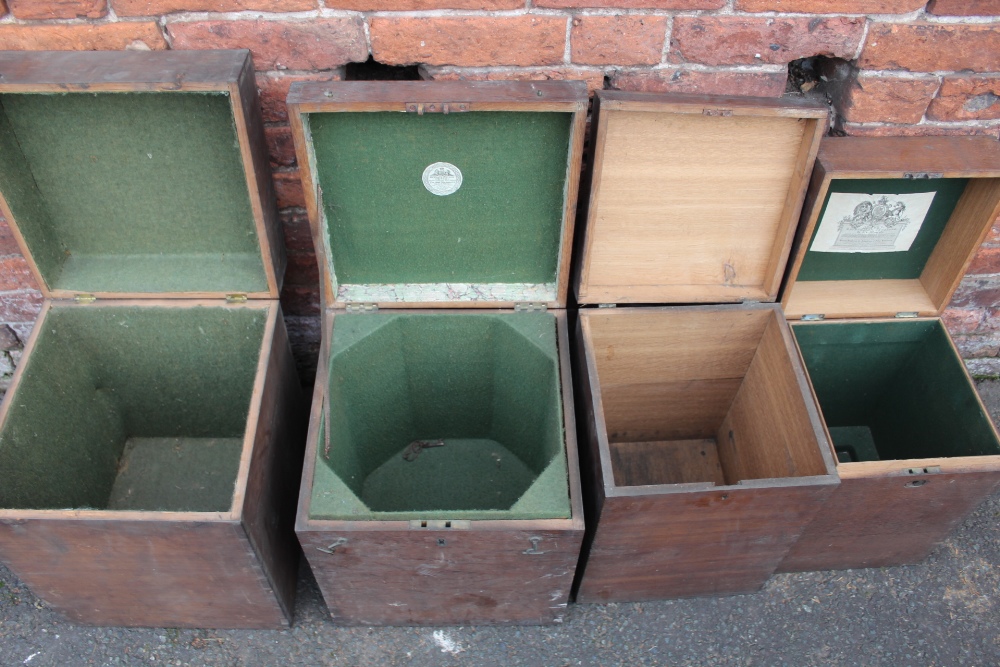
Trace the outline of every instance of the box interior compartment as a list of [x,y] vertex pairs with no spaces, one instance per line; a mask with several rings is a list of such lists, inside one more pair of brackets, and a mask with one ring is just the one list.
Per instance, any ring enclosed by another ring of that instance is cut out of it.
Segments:
[[796,477],[828,474],[823,457],[775,310],[738,308],[605,312],[591,310],[581,317],[596,367],[596,377],[590,380],[599,386],[611,466],[616,486],[683,484],[733,485],[749,479]]
[[0,181],[6,201],[48,289],[100,293],[267,292],[268,286],[229,96],[225,92],[140,93],[0,94]]
[[[787,287],[786,314],[794,318],[806,314],[822,314],[826,316],[891,315],[901,311],[929,315],[940,313],[946,306],[957,282],[994,218],[992,214],[1000,200],[1000,179],[940,178],[921,179],[881,178],[834,178],[830,183],[793,280]],[[892,196],[933,192],[934,198],[909,250],[882,252],[826,252],[812,250],[831,198],[834,193],[873,194],[870,217],[874,225],[891,217],[884,203],[893,203]]]
[[964,365],[955,352],[940,319],[905,322],[846,322],[791,325],[799,346],[840,462],[934,458],[1000,454],[1000,444],[967,376]]
[[319,438],[309,517],[317,519],[510,519],[569,518],[570,512],[555,317],[545,312],[496,314],[381,313],[336,315],[334,321],[329,368],[328,404]]
[[[556,297],[568,173],[568,161],[573,114],[560,112],[484,112],[423,115],[393,112],[330,112],[304,115],[322,200],[323,236],[337,300],[371,302],[504,301],[554,301]],[[424,169],[437,162],[451,163],[461,171],[462,185],[453,194],[435,195],[422,184]]]
[[260,308],[117,306],[52,306],[37,326],[42,327],[14,394],[9,397],[9,412],[0,435],[0,507],[11,509],[80,509],[230,512],[268,311]]
[[710,102],[692,104],[686,113],[677,109],[631,111],[605,107],[602,100],[597,141],[580,300],[585,303],[658,303],[731,302],[743,299],[774,300],[785,264],[804,188],[803,165],[815,140],[817,119],[770,115],[706,115],[701,108]]

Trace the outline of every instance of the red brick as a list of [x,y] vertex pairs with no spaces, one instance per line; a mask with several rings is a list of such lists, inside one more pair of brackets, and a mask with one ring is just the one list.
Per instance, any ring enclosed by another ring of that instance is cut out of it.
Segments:
[[1000,75],[971,77],[965,76],[946,77],[937,98],[931,104],[928,113],[928,117],[935,120],[953,121],[966,120],[987,120],[1000,118]]
[[365,61],[369,55],[361,17],[348,18],[312,19],[305,21],[271,21],[253,20],[186,22],[171,23],[166,26],[174,49],[228,49],[247,48],[252,51],[255,67],[261,71],[279,69],[306,70],[320,70],[338,67],[348,62]]
[[112,7],[118,16],[156,16],[179,12],[226,12],[249,11],[285,12],[315,10],[319,6],[317,0],[110,0]]
[[991,229],[986,238],[984,243],[994,245],[992,244],[1000,245],[1000,219],[998,219],[991,228]]
[[311,286],[287,284],[283,286],[280,298],[283,312],[288,316],[298,316],[315,315],[320,313],[320,295],[318,286]]
[[0,216],[0,256],[15,255],[20,254],[21,251],[18,244],[5,219]]
[[0,291],[31,289],[38,289],[33,278],[27,261],[21,255],[11,255],[0,258]]
[[633,9],[686,10],[712,10],[722,8],[725,4],[725,0],[536,0],[533,4],[538,7],[557,8],[600,8]]
[[380,62],[393,65],[422,63],[430,65],[481,66],[524,66],[561,64],[565,48],[566,18],[561,17],[525,15],[508,17],[435,17],[423,18],[397,17],[389,18],[375,17],[370,20],[370,31],[373,57]]
[[7,11],[7,7],[4,1],[5,0],[0,0],[0,16],[6,15]]
[[1000,247],[984,246],[977,251],[967,271],[967,275],[1000,274]]
[[472,70],[448,67],[444,68],[428,67],[423,70],[431,80],[446,81],[511,81],[580,80],[585,81],[590,92],[604,88],[604,71],[597,69],[573,68],[532,68],[512,70],[508,69],[495,70],[491,69],[484,69]]
[[484,10],[489,11],[521,9],[525,7],[525,0],[325,0],[324,4],[326,8],[360,11],[414,11],[444,9]]
[[964,358],[982,358],[997,357],[1000,352],[1000,341],[996,336],[958,334],[952,336],[960,355]]
[[989,16],[1000,15],[1000,0],[931,0],[926,10],[932,14],[940,15]]
[[107,0],[8,0],[10,12],[18,19],[62,19],[85,18],[101,18],[107,14]]
[[293,285],[300,285],[309,286],[314,288],[318,287],[319,279],[319,273],[316,255],[311,252],[293,252],[288,254],[288,261],[286,269],[285,278],[286,283]]
[[571,39],[571,60],[575,63],[601,65],[651,65],[660,63],[666,35],[667,17],[646,15],[624,15],[620,16],[580,16],[572,20]]
[[611,83],[614,88],[625,91],[664,93],[678,93],[772,97],[779,97],[785,92],[786,76],[784,72],[708,72],[679,69],[665,69],[652,71],[617,72],[611,76]]
[[671,50],[672,60],[676,62],[693,62],[714,65],[757,64],[784,64],[791,60],[817,55],[831,56],[852,59],[861,41],[864,25],[864,18],[749,18],[738,16],[715,17],[677,17],[674,22]]
[[296,157],[294,144],[290,128],[287,126],[274,126],[265,129],[265,136],[269,154],[271,167],[287,167],[296,165]]
[[257,73],[256,80],[259,92],[263,118],[265,122],[287,122],[288,118],[285,101],[292,83],[302,81],[322,82],[340,80],[344,77],[341,69],[336,71],[302,75],[285,75],[279,72]]
[[305,207],[305,202],[304,193],[298,169],[289,171],[281,171],[273,173],[273,178],[278,208],[293,207]]
[[942,314],[942,319],[948,331],[954,335],[961,334],[971,334],[978,330],[985,316],[985,310],[981,308],[974,308],[970,309],[962,308],[947,308]]
[[303,252],[314,253],[311,228],[305,211],[291,209],[280,212],[285,245],[289,252]]
[[35,290],[18,290],[20,291],[0,294],[0,321],[7,323],[27,323],[34,322],[40,311],[44,299],[42,294]]
[[996,127],[991,128],[963,127],[952,128],[929,125],[917,125],[913,126],[901,125],[894,125],[876,126],[854,123],[846,123],[842,128],[848,136],[868,136],[872,137],[895,136],[962,136],[973,135],[1000,138],[1000,128]]
[[995,306],[1000,303],[1000,276],[970,276],[964,277],[959,286],[953,295],[949,307],[968,308],[978,307],[982,308]]
[[955,71],[959,70],[988,71],[1000,71],[1000,31],[995,26],[983,25],[939,24],[872,24],[859,61],[859,67],[866,69],[890,69],[916,71]]
[[986,332],[1000,332],[1000,309],[992,308],[987,308],[982,321],[977,331]]
[[879,122],[905,124],[919,123],[940,85],[939,79],[901,79],[860,74],[850,85],[846,86],[844,95],[839,99],[833,100],[839,111],[849,122]]
[[17,50],[118,50],[133,48],[158,50],[167,48],[167,43],[156,22],[119,22],[92,25],[88,24],[53,25],[16,25],[12,24],[0,25],[0,49]]
[[923,8],[927,0],[736,0],[735,9],[739,11],[752,12],[774,12],[836,14],[896,14],[909,13]]

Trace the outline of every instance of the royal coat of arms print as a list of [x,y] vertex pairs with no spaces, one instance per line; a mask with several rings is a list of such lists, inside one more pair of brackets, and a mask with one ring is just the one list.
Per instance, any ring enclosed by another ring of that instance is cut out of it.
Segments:
[[909,249],[923,224],[936,192],[900,194],[831,193],[827,205],[810,249],[816,252],[852,253],[905,252]]

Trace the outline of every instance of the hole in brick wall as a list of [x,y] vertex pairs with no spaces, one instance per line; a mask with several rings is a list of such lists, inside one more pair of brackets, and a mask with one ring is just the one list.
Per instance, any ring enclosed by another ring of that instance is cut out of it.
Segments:
[[785,96],[805,97],[819,101],[829,107],[831,111],[830,135],[844,134],[839,128],[840,120],[834,103],[842,95],[846,85],[854,78],[855,66],[849,61],[839,58],[818,55],[791,61],[788,65]]
[[386,80],[422,80],[418,65],[401,66],[386,65],[375,60],[370,56],[368,60],[362,63],[350,63],[346,65],[345,80],[363,81]]

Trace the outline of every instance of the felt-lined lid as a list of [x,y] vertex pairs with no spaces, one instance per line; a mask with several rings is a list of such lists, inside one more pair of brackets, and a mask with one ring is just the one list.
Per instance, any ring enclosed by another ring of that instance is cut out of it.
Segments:
[[494,307],[526,302],[564,307],[587,102],[586,86],[578,82],[335,82],[293,84],[287,102],[321,269],[325,305],[336,308],[355,303],[373,303],[383,307],[445,306]]
[[914,316],[937,316],[946,306],[1000,210],[1000,147],[994,139],[983,137],[914,137],[868,138],[843,137],[826,139],[820,150],[782,300],[787,318]]
[[775,301],[818,146],[825,130],[827,113],[823,107],[805,101],[707,96],[659,95],[598,91],[594,106],[591,173],[584,189],[587,204],[586,223],[576,285],[579,303],[669,303]]
[[86,294],[98,297],[213,297],[236,293],[253,298],[277,298],[284,264],[251,59],[248,50],[172,52],[0,52],[0,211],[6,217],[46,297],[61,298]]

